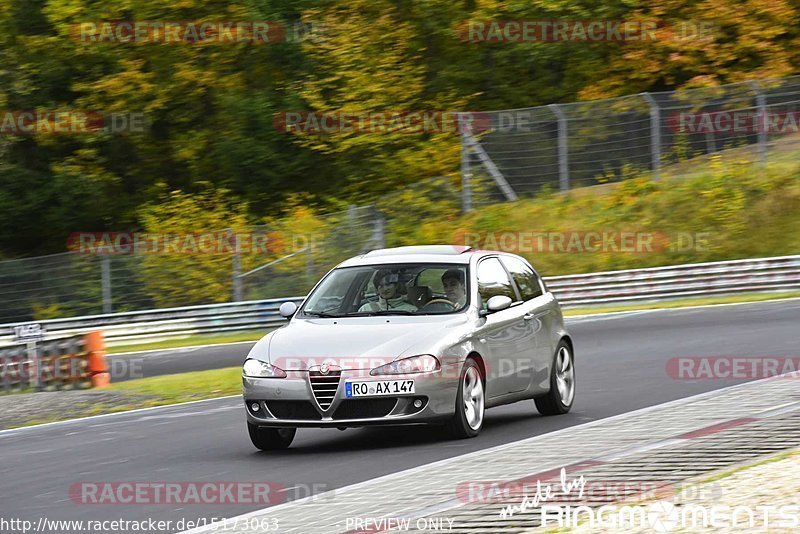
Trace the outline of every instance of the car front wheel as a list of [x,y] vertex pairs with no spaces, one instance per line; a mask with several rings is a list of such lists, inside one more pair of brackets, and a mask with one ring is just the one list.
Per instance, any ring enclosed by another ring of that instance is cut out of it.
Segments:
[[550,391],[545,395],[535,398],[535,403],[538,410],[542,415],[559,415],[568,413],[574,403],[575,391],[575,372],[573,355],[569,345],[563,340],[557,345],[553,364],[550,375]]
[[280,450],[288,448],[291,444],[296,434],[296,428],[266,428],[247,422],[249,435],[254,446],[261,450]]
[[467,359],[461,373],[456,399],[456,410],[454,416],[449,425],[449,433],[455,438],[468,438],[477,436],[482,428],[485,410],[484,405],[484,387],[479,366],[473,359]]

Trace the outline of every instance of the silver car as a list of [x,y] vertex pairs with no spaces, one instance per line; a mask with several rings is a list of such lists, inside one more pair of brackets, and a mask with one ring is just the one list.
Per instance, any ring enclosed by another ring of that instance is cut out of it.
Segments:
[[243,365],[243,390],[249,434],[254,445],[263,451],[289,447],[299,427],[330,427],[334,428],[427,423],[446,425],[453,436],[463,438],[476,436],[482,428],[485,409],[531,398],[542,415],[566,414],[573,405],[575,394],[574,350],[558,303],[529,262],[514,254],[474,250],[462,246],[433,245],[376,250],[350,259],[336,266],[317,284],[299,308],[292,301],[281,304],[280,313],[291,320],[286,325],[265,335],[250,351]]

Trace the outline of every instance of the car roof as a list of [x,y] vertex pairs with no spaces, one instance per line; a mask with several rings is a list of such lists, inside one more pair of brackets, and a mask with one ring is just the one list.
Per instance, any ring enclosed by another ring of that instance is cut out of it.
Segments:
[[364,254],[349,259],[341,263],[338,267],[346,267],[364,265],[404,263],[441,263],[468,264],[475,251],[470,247],[461,245],[422,245],[380,249],[370,251]]

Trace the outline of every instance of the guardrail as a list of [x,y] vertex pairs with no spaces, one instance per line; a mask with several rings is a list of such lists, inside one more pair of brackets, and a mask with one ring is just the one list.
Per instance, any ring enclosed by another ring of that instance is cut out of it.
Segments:
[[[279,305],[287,301],[294,301],[299,305],[305,297],[289,297],[287,298],[181,307],[38,321],[46,328],[48,336],[66,336],[79,334],[91,329],[102,329],[107,346],[141,342],[154,341],[198,334],[227,333],[246,330],[267,330],[284,324],[285,320],[278,312]],[[24,323],[0,325],[0,342],[10,343],[13,335],[13,327]]]
[[65,389],[81,389],[93,387],[105,387],[110,381],[103,337],[101,331],[94,331],[89,333],[30,343],[13,345],[0,348],[0,392],[15,392],[31,389],[49,391]]
[[[700,296],[740,294],[754,292],[800,291],[800,255],[792,256],[727,261],[549,277],[544,277],[548,287],[557,297],[564,307],[591,306],[614,303],[657,301]],[[46,327],[48,335],[63,336],[74,335],[97,329],[102,330],[108,346],[159,340],[199,334],[271,329],[286,323],[278,312],[280,304],[287,301],[301,302],[305,297],[286,298],[162,309],[39,321]],[[22,323],[0,325],[0,342],[11,343],[13,327]]]
[[590,306],[601,304],[647,301],[660,301],[669,299],[762,292],[800,290],[800,255],[779,257],[736,260],[694,264],[549,277],[544,277],[548,287],[565,307]]

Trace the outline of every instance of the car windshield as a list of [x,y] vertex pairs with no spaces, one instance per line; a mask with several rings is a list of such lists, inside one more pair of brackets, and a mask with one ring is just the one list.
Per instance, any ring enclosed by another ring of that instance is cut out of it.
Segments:
[[459,264],[386,264],[380,265],[338,268],[331,272],[310,295],[301,311],[303,315],[313,317],[355,317],[359,316],[452,314],[463,310],[469,305],[468,266]]

